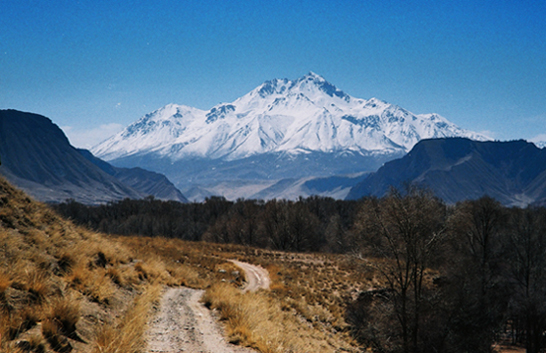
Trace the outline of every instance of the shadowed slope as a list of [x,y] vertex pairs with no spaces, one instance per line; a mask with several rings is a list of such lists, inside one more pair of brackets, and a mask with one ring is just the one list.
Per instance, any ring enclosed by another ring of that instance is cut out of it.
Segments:
[[125,184],[144,194],[153,196],[158,199],[167,201],[168,200],[183,202],[188,202],[185,196],[162,174],[146,170],[138,167],[132,168],[117,168],[102,160],[92,155],[90,151],[82,149],[77,150],[88,160],[105,172],[119,180]]
[[0,174],[38,200],[48,202],[61,202],[67,199],[73,199],[81,203],[94,204],[130,198],[141,198],[151,195],[160,199],[187,202],[185,198],[164,175],[135,168],[130,169],[116,168],[93,156],[89,151],[75,149],[69,142],[62,130],[49,119],[40,115],[12,110],[0,110],[0,152],[2,159]]
[[60,128],[49,119],[39,115],[11,110],[0,110],[0,153],[2,157],[2,163],[0,171],[8,180],[39,200],[49,202],[57,202],[71,198],[86,203],[99,203],[126,198],[140,198],[144,195],[125,185],[115,178],[102,171],[87,160],[72,146]]
[[400,188],[404,182],[414,182],[430,188],[437,196],[450,203],[454,203],[465,199],[476,199],[485,195],[495,198],[505,205],[514,206],[523,206],[546,199],[546,150],[537,148],[534,144],[523,141],[497,142],[479,142],[461,138],[450,138],[446,139],[435,139],[420,141],[405,157],[387,163],[375,173],[353,188],[346,199],[357,199],[366,195],[383,196],[390,186]]

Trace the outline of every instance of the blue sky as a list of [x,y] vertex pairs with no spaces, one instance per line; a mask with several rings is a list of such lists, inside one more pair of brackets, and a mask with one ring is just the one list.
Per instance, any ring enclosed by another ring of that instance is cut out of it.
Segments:
[[245,94],[266,80],[277,78],[297,79],[312,70],[355,98],[376,97],[417,113],[437,113],[466,129],[487,133],[497,139],[533,138],[546,133],[546,1],[465,1],[274,1],[205,1],[25,0],[1,0],[0,5],[0,109],[16,109],[45,115],[62,127],[77,147],[89,147],[148,113],[169,103],[183,104],[207,110],[219,102],[230,102]]

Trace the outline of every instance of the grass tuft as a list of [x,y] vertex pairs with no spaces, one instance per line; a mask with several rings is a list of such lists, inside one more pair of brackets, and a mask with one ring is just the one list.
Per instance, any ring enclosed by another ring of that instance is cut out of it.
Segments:
[[62,334],[58,326],[55,322],[50,320],[47,320],[42,323],[42,332],[43,336],[48,342],[53,350],[59,353],[70,353],[73,349],[71,344],[66,337],[62,336]]
[[73,347],[67,337],[74,339],[80,339],[76,334],[77,327],[76,326],[80,318],[80,307],[76,300],[72,297],[57,299],[52,305],[44,320],[42,322],[42,335],[49,343],[52,349],[60,353],[68,353],[72,351]]
[[161,292],[161,287],[158,283],[146,287],[144,291],[140,296],[136,297],[132,304],[125,314],[120,320],[106,324],[101,326],[97,333],[93,353],[112,353],[139,352],[145,349],[145,345],[144,334],[151,310],[152,304],[157,303]]
[[37,304],[42,304],[51,292],[52,290],[52,284],[49,275],[43,270],[32,270],[26,272],[26,285],[30,300]]
[[112,267],[111,267],[107,269],[106,273],[109,278],[117,285],[122,288],[125,284],[125,281],[121,272],[118,268]]
[[42,353],[46,353],[46,349],[42,335],[34,334],[29,337],[27,341],[22,341],[18,343],[19,348],[24,352]]
[[2,270],[0,270],[0,297],[4,294],[6,290],[10,287],[12,282],[10,276]]
[[52,323],[58,329],[55,331],[67,336],[74,334],[76,331],[76,325],[80,318],[80,307],[78,302],[72,297],[62,298],[56,301],[52,306],[45,320]]
[[60,256],[57,262],[59,269],[62,274],[66,274],[70,273],[72,269],[76,262],[73,255],[71,253],[65,252],[60,255]]

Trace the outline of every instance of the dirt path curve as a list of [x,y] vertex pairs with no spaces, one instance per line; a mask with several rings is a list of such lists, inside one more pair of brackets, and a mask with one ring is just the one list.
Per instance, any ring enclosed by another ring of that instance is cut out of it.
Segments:
[[256,291],[259,289],[269,289],[270,284],[270,280],[268,271],[261,267],[247,263],[234,260],[229,260],[233,263],[240,268],[245,272],[245,276],[247,283],[243,289],[242,288],[243,292],[252,291]]
[[[147,334],[147,352],[160,353],[188,352],[197,353],[254,353],[255,351],[248,348],[240,347],[227,342],[218,323],[212,316],[210,311],[199,301],[205,291],[186,288],[168,288],[161,299],[159,312],[150,324]],[[244,271],[248,282],[243,291],[254,291],[260,288],[268,288],[270,283],[269,276],[266,270],[260,267],[237,261],[232,261]]]

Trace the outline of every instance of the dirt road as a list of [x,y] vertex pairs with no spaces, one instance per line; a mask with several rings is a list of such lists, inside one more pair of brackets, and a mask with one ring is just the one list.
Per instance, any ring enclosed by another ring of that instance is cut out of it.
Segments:
[[[199,302],[204,292],[203,290],[196,290],[188,288],[168,288],[161,299],[159,312],[151,323],[147,335],[147,352],[162,352],[166,353],[177,352],[222,353],[252,353],[256,351],[246,348],[236,346],[227,342],[222,334],[222,330],[218,323],[212,316],[210,311]],[[270,281],[269,276],[266,270],[260,267],[237,261],[232,261],[244,271],[248,282],[243,291],[254,291],[260,288],[268,289]]]
[[270,283],[269,273],[263,268],[259,266],[253,265],[235,260],[229,260],[233,263],[240,268],[245,272],[245,277],[247,282],[243,289],[242,288],[243,292],[251,291],[255,291],[259,289],[269,289]]

